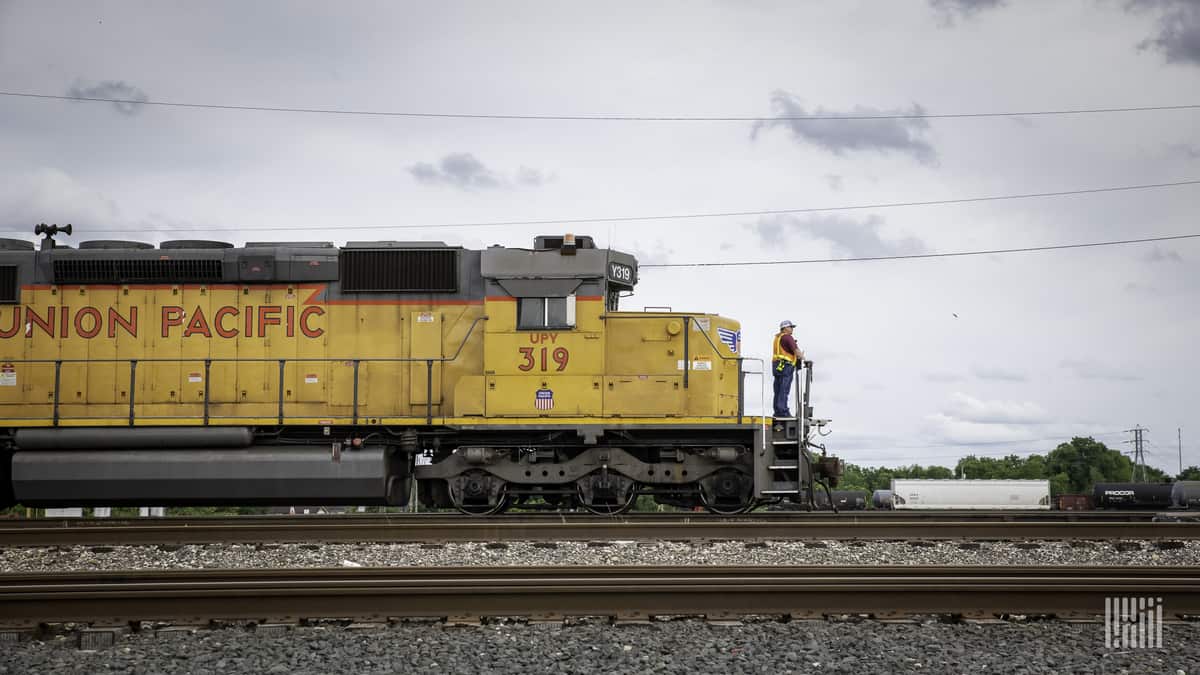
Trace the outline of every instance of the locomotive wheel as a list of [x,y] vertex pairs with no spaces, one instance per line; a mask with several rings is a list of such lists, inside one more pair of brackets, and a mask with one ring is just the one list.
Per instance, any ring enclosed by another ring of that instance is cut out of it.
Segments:
[[752,493],[752,485],[744,475],[734,470],[723,469],[710,478],[700,482],[699,490],[701,501],[709,512],[719,515],[739,515],[751,510],[757,505]]
[[707,499],[703,497],[702,491],[702,500],[706,509],[712,514],[729,516],[745,514],[757,506],[757,503],[752,499],[738,505],[716,504],[709,503]]
[[512,499],[507,492],[507,483],[500,482],[498,479],[478,471],[473,471],[455,480],[450,493],[456,509],[465,514],[477,516],[484,516],[502,513],[512,505]]
[[459,511],[465,514],[475,516],[486,516],[500,514],[507,510],[511,505],[511,500],[506,494],[496,505],[457,504],[456,507]]
[[635,502],[638,494],[636,490],[630,490],[624,503],[604,504],[588,504],[580,499],[581,506],[587,511],[594,514],[612,516],[623,514],[631,510]]
[[596,499],[596,494],[589,482],[595,476],[589,476],[577,483],[577,500],[580,506],[592,514],[612,516],[622,514],[630,510],[635,503],[638,495],[637,484],[630,480],[622,477],[614,476],[609,479],[616,483],[616,494],[608,499],[600,500]]

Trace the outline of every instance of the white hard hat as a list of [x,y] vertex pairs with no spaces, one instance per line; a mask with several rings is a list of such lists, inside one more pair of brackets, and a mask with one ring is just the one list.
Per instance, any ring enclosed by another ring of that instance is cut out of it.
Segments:
[[785,320],[780,323],[780,328],[781,330],[785,328],[791,327],[795,327],[795,324],[789,320]]

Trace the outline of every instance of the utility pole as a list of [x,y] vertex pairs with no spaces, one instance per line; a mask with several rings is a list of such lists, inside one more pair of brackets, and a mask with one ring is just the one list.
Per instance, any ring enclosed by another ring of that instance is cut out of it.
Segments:
[[1179,475],[1182,475],[1183,471],[1182,460],[1182,452],[1181,431],[1181,427],[1177,429],[1178,448],[1179,468]]
[[1143,445],[1143,432],[1148,430],[1137,425],[1134,429],[1126,430],[1126,432],[1134,434],[1134,438],[1129,441],[1124,442],[1134,444],[1133,458],[1134,464],[1133,478],[1134,482],[1138,482],[1138,474],[1141,473],[1141,481],[1145,481],[1146,477],[1145,464]]

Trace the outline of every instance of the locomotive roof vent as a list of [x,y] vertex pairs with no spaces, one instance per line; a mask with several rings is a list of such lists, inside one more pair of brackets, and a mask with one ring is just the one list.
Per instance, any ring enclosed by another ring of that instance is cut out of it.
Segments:
[[21,251],[28,251],[34,249],[34,244],[31,242],[23,240],[7,238],[0,238],[0,250]]
[[[568,235],[542,235],[535,237],[534,244],[534,250],[560,250],[565,248],[588,249],[595,249],[596,247],[592,236],[584,235]],[[573,247],[569,244],[572,240],[575,242]]]
[[458,249],[445,247],[411,249],[389,248],[344,248],[340,251],[338,268],[342,292],[404,292],[453,293],[458,291],[459,270]]
[[0,265],[0,303],[8,304],[20,302],[20,291],[18,269],[17,265]]
[[168,240],[160,243],[159,248],[165,250],[196,249],[226,249],[234,247],[231,243],[209,240]]
[[266,248],[270,247],[287,248],[309,248],[330,249],[335,248],[332,242],[323,242],[309,241],[307,242],[247,242],[244,248]]
[[440,249],[449,248],[446,243],[439,241],[422,241],[412,242],[390,241],[352,241],[347,243],[343,248],[350,249]]
[[53,262],[53,283],[62,284],[123,283],[193,283],[218,282],[222,280],[222,261],[218,259],[177,259],[123,258],[109,259],[75,256],[56,258]]
[[78,243],[78,248],[82,250],[90,249],[94,250],[99,249],[153,249],[155,245],[143,242],[119,240],[91,240]]

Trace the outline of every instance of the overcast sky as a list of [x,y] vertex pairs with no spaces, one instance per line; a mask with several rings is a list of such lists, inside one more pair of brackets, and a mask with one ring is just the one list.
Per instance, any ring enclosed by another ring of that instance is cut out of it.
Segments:
[[[78,240],[212,238],[234,241],[430,239],[468,246],[528,246],[535,234],[573,231],[634,254],[644,263],[740,261],[889,255],[1035,246],[1198,233],[1199,186],[1023,200],[786,215],[563,225],[433,228],[436,224],[771,210],[955,199],[1200,179],[1200,110],[1081,115],[839,121],[634,122],[402,118],[176,108],[0,96],[0,236],[30,238],[35,222],[74,223]],[[576,2],[64,2],[0,0],[0,91],[246,106],[482,114],[743,117],[1020,112],[1200,104],[1200,4],[1192,0],[1020,0]],[[852,463],[952,463],[962,455],[1044,452],[1077,433],[1120,447],[1136,423],[1150,428],[1149,463],[1177,471],[1176,428],[1183,427],[1184,464],[1200,464],[1200,239],[1150,244],[975,257],[740,268],[644,269],[631,309],[653,305],[724,314],[742,321],[746,353],[766,357],[776,324],[787,317],[816,368],[816,415],[834,419],[828,447]]]

